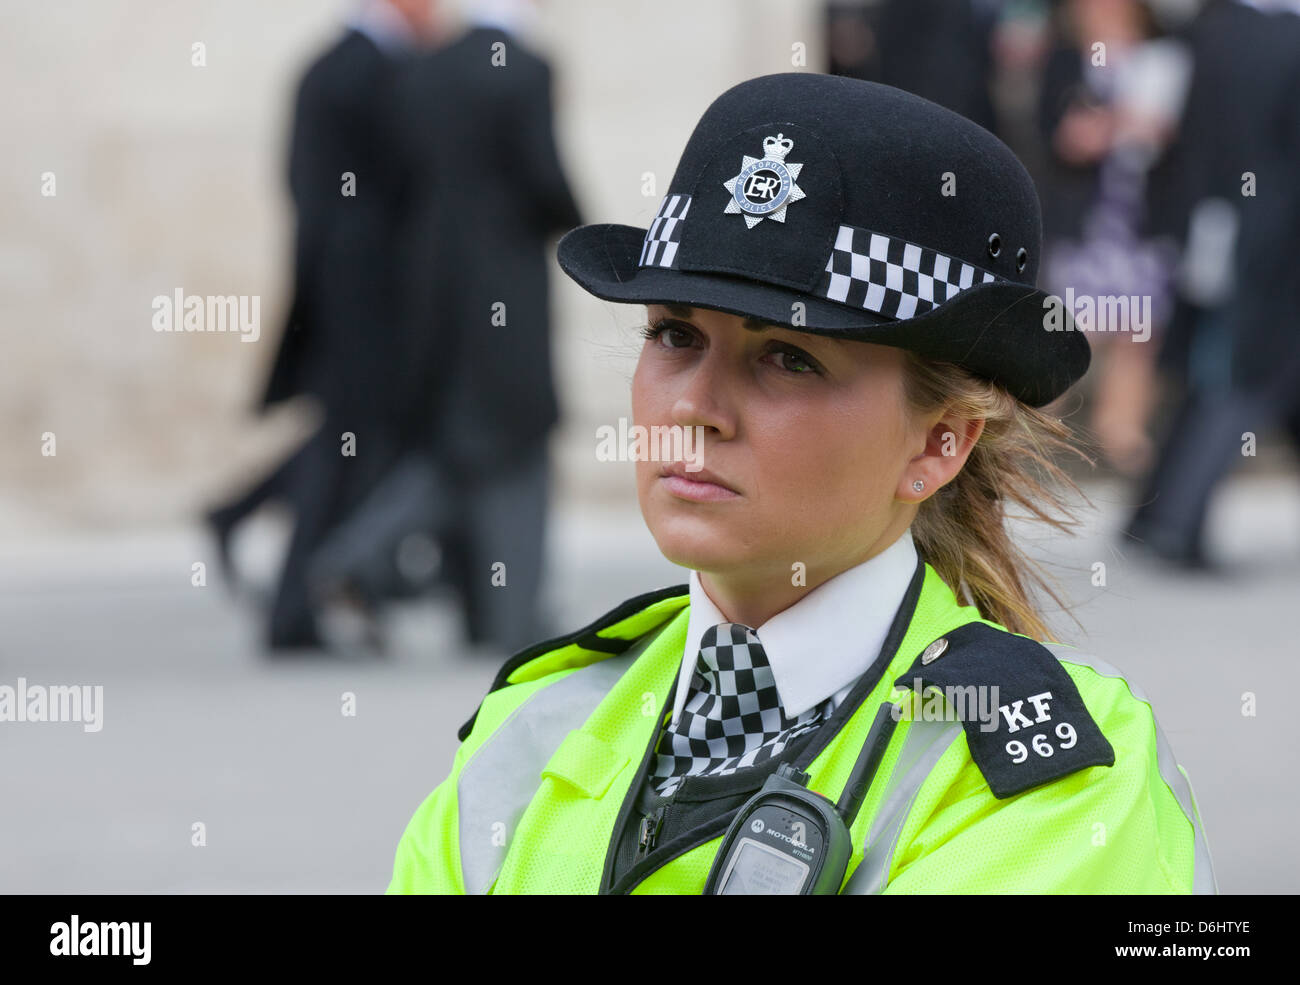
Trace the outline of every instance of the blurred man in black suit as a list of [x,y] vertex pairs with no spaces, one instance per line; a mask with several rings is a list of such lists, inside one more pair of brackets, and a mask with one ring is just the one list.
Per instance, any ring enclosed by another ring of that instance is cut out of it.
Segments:
[[424,288],[410,309],[417,313],[413,338],[424,354],[412,358],[422,370],[423,390],[430,395],[428,447],[446,484],[450,503],[438,524],[447,574],[463,590],[469,639],[511,649],[536,641],[549,477],[547,439],[559,416],[551,369],[547,244],[550,238],[583,222],[559,161],[553,133],[552,76],[547,63],[520,43],[517,34],[536,13],[530,2],[497,0],[470,8],[470,25],[457,39],[416,60],[403,83],[404,130],[413,141],[411,155],[419,180],[409,282]]
[[1002,0],[827,0],[823,6],[827,35],[828,73],[881,82],[919,95],[957,112],[996,134],[998,126],[991,90],[994,73],[992,37],[1001,13]]
[[398,63],[431,37],[433,25],[429,0],[366,0],[355,7],[344,35],[308,68],[297,90],[289,158],[289,184],[296,213],[293,302],[262,402],[263,409],[304,393],[318,399],[325,416],[319,431],[278,470],[236,502],[209,515],[228,565],[228,540],[232,527],[268,498],[287,498],[295,514],[295,525],[270,617],[267,641],[272,651],[321,645],[313,598],[308,583],[308,560],[318,544],[389,466],[412,415],[413,393],[400,370],[406,365],[404,329],[411,324],[400,313],[399,228],[409,203],[409,178],[394,111],[394,89]]
[[1214,487],[1240,458],[1243,433],[1280,425],[1300,451],[1300,213],[1300,3],[1209,0],[1188,33],[1196,61],[1180,136],[1171,152],[1188,213],[1195,203],[1213,198],[1238,214],[1231,293],[1217,304],[1195,308],[1183,322],[1190,336],[1179,348],[1185,352],[1187,390],[1127,532],[1155,554],[1188,568],[1210,566],[1201,544],[1207,510]]

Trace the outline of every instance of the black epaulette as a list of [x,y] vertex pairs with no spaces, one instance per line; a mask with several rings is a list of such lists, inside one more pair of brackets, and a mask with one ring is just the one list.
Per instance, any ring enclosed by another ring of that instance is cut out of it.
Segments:
[[995,796],[1002,799],[1092,766],[1114,766],[1114,750],[1088,711],[1072,678],[1051,651],[1036,641],[975,621],[945,634],[925,648],[908,671],[893,684],[920,693],[931,686],[941,689],[962,720],[971,755]]
[[[682,584],[649,592],[627,600],[586,626],[572,633],[531,645],[508,658],[498,672],[488,694],[507,686],[510,675],[521,666],[546,653],[574,643],[583,649],[613,655],[623,653],[636,642],[635,638],[623,639],[600,636],[599,632],[662,600],[680,596],[689,592],[689,584]],[[462,743],[469,736],[482,703],[474,714],[458,731],[458,738]]]

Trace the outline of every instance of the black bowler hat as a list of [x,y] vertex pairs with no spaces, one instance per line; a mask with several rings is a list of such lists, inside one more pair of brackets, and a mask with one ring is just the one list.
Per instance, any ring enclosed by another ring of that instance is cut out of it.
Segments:
[[649,230],[610,223],[572,229],[558,244],[558,261],[565,272],[589,292],[606,300],[639,304],[675,303],[724,311],[803,331],[902,347],[938,360],[953,362],[1000,384],[1029,406],[1043,407],[1085,374],[1091,358],[1088,342],[1059,304],[1048,323],[1045,293],[1034,287],[1041,254],[1040,206],[1031,178],[1015,155],[986,129],[936,104],[893,87],[843,77],[806,73],[782,73],[755,78],[730,88],[712,103],[696,125]]

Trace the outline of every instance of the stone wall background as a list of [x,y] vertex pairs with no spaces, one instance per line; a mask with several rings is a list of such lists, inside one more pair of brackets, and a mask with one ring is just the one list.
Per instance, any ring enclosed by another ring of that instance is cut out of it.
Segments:
[[[291,99],[298,74],[335,33],[347,4],[300,0],[67,0],[58,4],[12,3],[0,6],[0,77],[5,151],[0,161],[0,290],[4,345],[0,391],[0,534],[56,528],[134,527],[181,519],[249,479],[310,430],[310,407],[292,407],[263,420],[246,412],[269,366],[287,301],[290,217],[283,173]],[[820,6],[815,0],[617,0],[545,1],[533,46],[549,55],[556,74],[557,138],[587,221],[648,222],[695,122],[713,97],[743,78],[792,69],[792,44],[806,44],[808,71],[821,67]],[[639,343],[630,329],[644,310],[606,304],[587,295],[553,268],[554,354],[565,421],[553,443],[558,498],[635,498],[630,467],[595,461],[595,427],[630,414],[627,389]],[[262,339],[247,344],[236,334],[153,332],[151,299],[179,288],[194,294],[261,295]],[[206,44],[206,67],[191,65],[191,44]],[[57,456],[41,455],[43,433],[56,435]],[[44,172],[55,174],[56,196],[40,194]],[[642,194],[642,175],[649,170],[659,182],[653,194]]]

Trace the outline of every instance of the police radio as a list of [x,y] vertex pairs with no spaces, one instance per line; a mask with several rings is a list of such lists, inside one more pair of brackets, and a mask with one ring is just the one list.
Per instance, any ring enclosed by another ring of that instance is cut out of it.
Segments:
[[731,823],[711,869],[703,894],[710,895],[838,895],[852,851],[850,830],[876,772],[896,723],[888,703],[880,708],[838,804],[807,787],[808,774],[784,762],[755,795],[742,806]]

